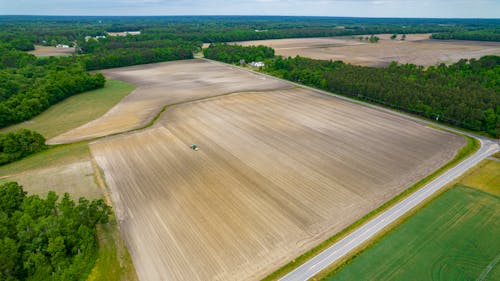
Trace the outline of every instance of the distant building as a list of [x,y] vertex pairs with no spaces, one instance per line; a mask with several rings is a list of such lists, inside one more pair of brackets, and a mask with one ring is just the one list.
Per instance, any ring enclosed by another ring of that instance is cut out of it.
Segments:
[[119,36],[136,35],[140,35],[141,33],[141,31],[126,31],[122,32],[107,32],[109,36]]
[[85,40],[86,42],[90,40],[91,39],[99,40],[100,39],[106,38],[106,36],[94,36],[96,37],[89,36],[85,36]]
[[70,46],[69,45],[59,44],[55,46],[57,47],[55,48],[70,48]]
[[264,62],[260,61],[258,62],[253,62],[249,63],[250,66],[257,67],[263,67],[265,66]]

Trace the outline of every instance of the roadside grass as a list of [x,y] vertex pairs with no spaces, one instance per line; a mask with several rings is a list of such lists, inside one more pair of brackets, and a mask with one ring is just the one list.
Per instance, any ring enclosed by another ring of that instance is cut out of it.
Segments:
[[108,80],[104,88],[86,92],[72,96],[54,105],[39,115],[27,121],[1,129],[0,133],[4,133],[14,131],[23,128],[34,130],[38,132],[48,139],[82,125],[99,117],[106,113],[113,106],[135,89],[134,85],[118,80]]
[[388,232],[376,242],[349,260],[343,265],[330,273],[323,279],[328,281],[335,280],[475,280],[479,277],[485,277],[481,280],[500,280],[500,270],[494,263],[499,254],[500,244],[500,229],[499,225],[500,215],[498,208],[500,197],[472,188],[459,184],[441,194],[436,198],[428,203],[405,221]]
[[500,197],[500,162],[495,161],[491,160],[485,160],[482,162],[472,170],[468,172],[462,180],[460,180],[460,184],[466,185]]
[[500,152],[498,152],[494,154],[493,157],[500,159]]
[[360,219],[336,234],[283,266],[261,280],[266,281],[277,280],[327,248],[347,235],[380,213],[392,206],[420,188],[473,153],[479,149],[480,145],[479,141],[474,138],[463,135],[467,140],[467,144],[459,150],[452,160],[431,174],[424,178],[374,210],[364,216]]
[[99,249],[97,259],[86,281],[98,281],[102,280],[111,281],[134,281],[138,280],[132,261],[126,246],[120,235],[118,225],[114,213],[110,219],[109,223],[105,225],[98,225],[97,229],[99,242]]

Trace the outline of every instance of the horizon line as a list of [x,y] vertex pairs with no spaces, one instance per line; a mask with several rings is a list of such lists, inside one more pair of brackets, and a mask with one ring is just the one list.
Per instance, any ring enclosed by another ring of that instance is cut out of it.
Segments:
[[80,14],[52,15],[50,14],[0,14],[0,17],[10,16],[31,17],[100,17],[304,17],[327,18],[353,18],[376,19],[444,19],[471,20],[475,19],[488,20],[500,20],[500,17],[495,18],[481,17],[395,17],[360,16],[332,16],[310,15],[263,15],[241,14],[182,14],[160,15],[102,15]]

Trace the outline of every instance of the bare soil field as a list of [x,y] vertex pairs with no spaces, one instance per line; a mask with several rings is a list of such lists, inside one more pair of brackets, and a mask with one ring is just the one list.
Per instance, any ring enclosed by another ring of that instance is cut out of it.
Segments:
[[35,45],[35,50],[27,52],[36,56],[58,56],[71,55],[75,53],[75,48],[58,48],[50,46],[41,46]]
[[389,34],[381,34],[377,35],[381,40],[377,43],[369,43],[365,41],[361,41],[356,38],[348,37],[305,38],[248,41],[236,43],[244,46],[255,45],[265,45],[275,49],[277,55],[294,57],[298,55],[315,59],[330,60],[340,60],[357,65],[374,66],[386,66],[393,61],[401,63],[410,63],[427,66],[434,65],[438,63],[452,63],[464,58],[479,58],[485,55],[500,55],[500,42],[463,41],[459,40],[434,40],[428,39],[431,34],[408,34],[405,41],[400,41],[401,35],[398,36],[398,40],[391,40]]
[[235,92],[278,89],[290,87],[287,83],[257,75],[225,65],[201,60],[188,60],[111,69],[100,71],[108,78],[122,80],[137,85],[137,89],[130,94],[114,107],[100,118],[48,140],[48,143],[53,144],[68,143],[127,131],[145,126],[167,105]]
[[[141,131],[103,139],[90,144],[92,155],[104,172],[118,219],[140,280],[258,280],[285,263],[339,231],[450,160],[458,149],[466,143],[465,138],[428,127],[395,115],[303,89],[294,88],[225,95],[187,103],[169,108],[152,127]],[[212,75],[241,76],[237,70],[230,71],[213,64]],[[154,85],[163,75],[139,77]],[[201,147],[197,152],[189,147],[194,143]],[[231,79],[223,78],[221,83],[230,83]],[[166,91],[172,87],[167,84],[162,84]],[[246,76],[249,81],[255,81],[256,77]],[[192,73],[196,73],[197,65],[193,64]]]

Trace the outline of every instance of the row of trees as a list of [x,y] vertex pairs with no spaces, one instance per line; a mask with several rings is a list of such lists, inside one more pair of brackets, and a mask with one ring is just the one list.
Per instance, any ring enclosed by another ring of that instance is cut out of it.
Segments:
[[447,32],[433,33],[431,36],[432,39],[457,40],[464,40],[487,41],[493,41],[500,42],[500,29],[496,28],[495,29],[473,30],[472,31],[468,30],[451,31]]
[[90,201],[82,197],[76,202],[72,201],[67,193],[59,200],[58,196],[53,192],[49,192],[46,199],[35,195],[28,196],[21,186],[14,182],[10,182],[0,185],[0,280],[52,280],[56,281],[71,280],[84,280],[95,262],[97,250],[96,231],[96,225],[106,223],[110,214],[110,207],[106,205],[102,199]]
[[45,144],[45,138],[37,132],[25,129],[21,129],[17,131],[4,134],[0,134],[0,165],[6,164],[22,158],[35,153],[45,150],[47,147]]
[[239,45],[221,44],[210,44],[208,48],[204,49],[203,53],[206,58],[208,58],[229,63],[240,63],[240,60],[244,60],[245,62],[260,61],[271,58],[275,57],[274,49],[264,46],[254,46],[244,47]]
[[174,60],[189,59],[193,58],[193,52],[201,49],[201,42],[192,42],[194,41],[160,39],[150,36],[134,35],[130,35],[125,37],[112,37],[102,38],[98,40],[91,39],[87,41],[83,40],[78,43],[80,53],[85,54],[79,57],[87,70],[92,70],[142,64]]
[[485,132],[494,137],[500,137],[500,69],[500,56],[485,56],[478,60],[462,60],[449,66],[442,64],[427,69],[412,64],[400,65],[394,62],[387,68],[356,66],[338,61],[334,62],[309,59],[300,57],[290,58],[277,58],[266,66],[265,71],[286,79],[341,94],[371,101],[468,129]]
[[59,58],[37,59],[33,56],[20,51],[5,49],[0,49],[0,128],[27,120],[37,115],[52,105],[72,95],[91,90],[103,87],[105,83],[105,77],[101,74],[88,74],[77,58]]

